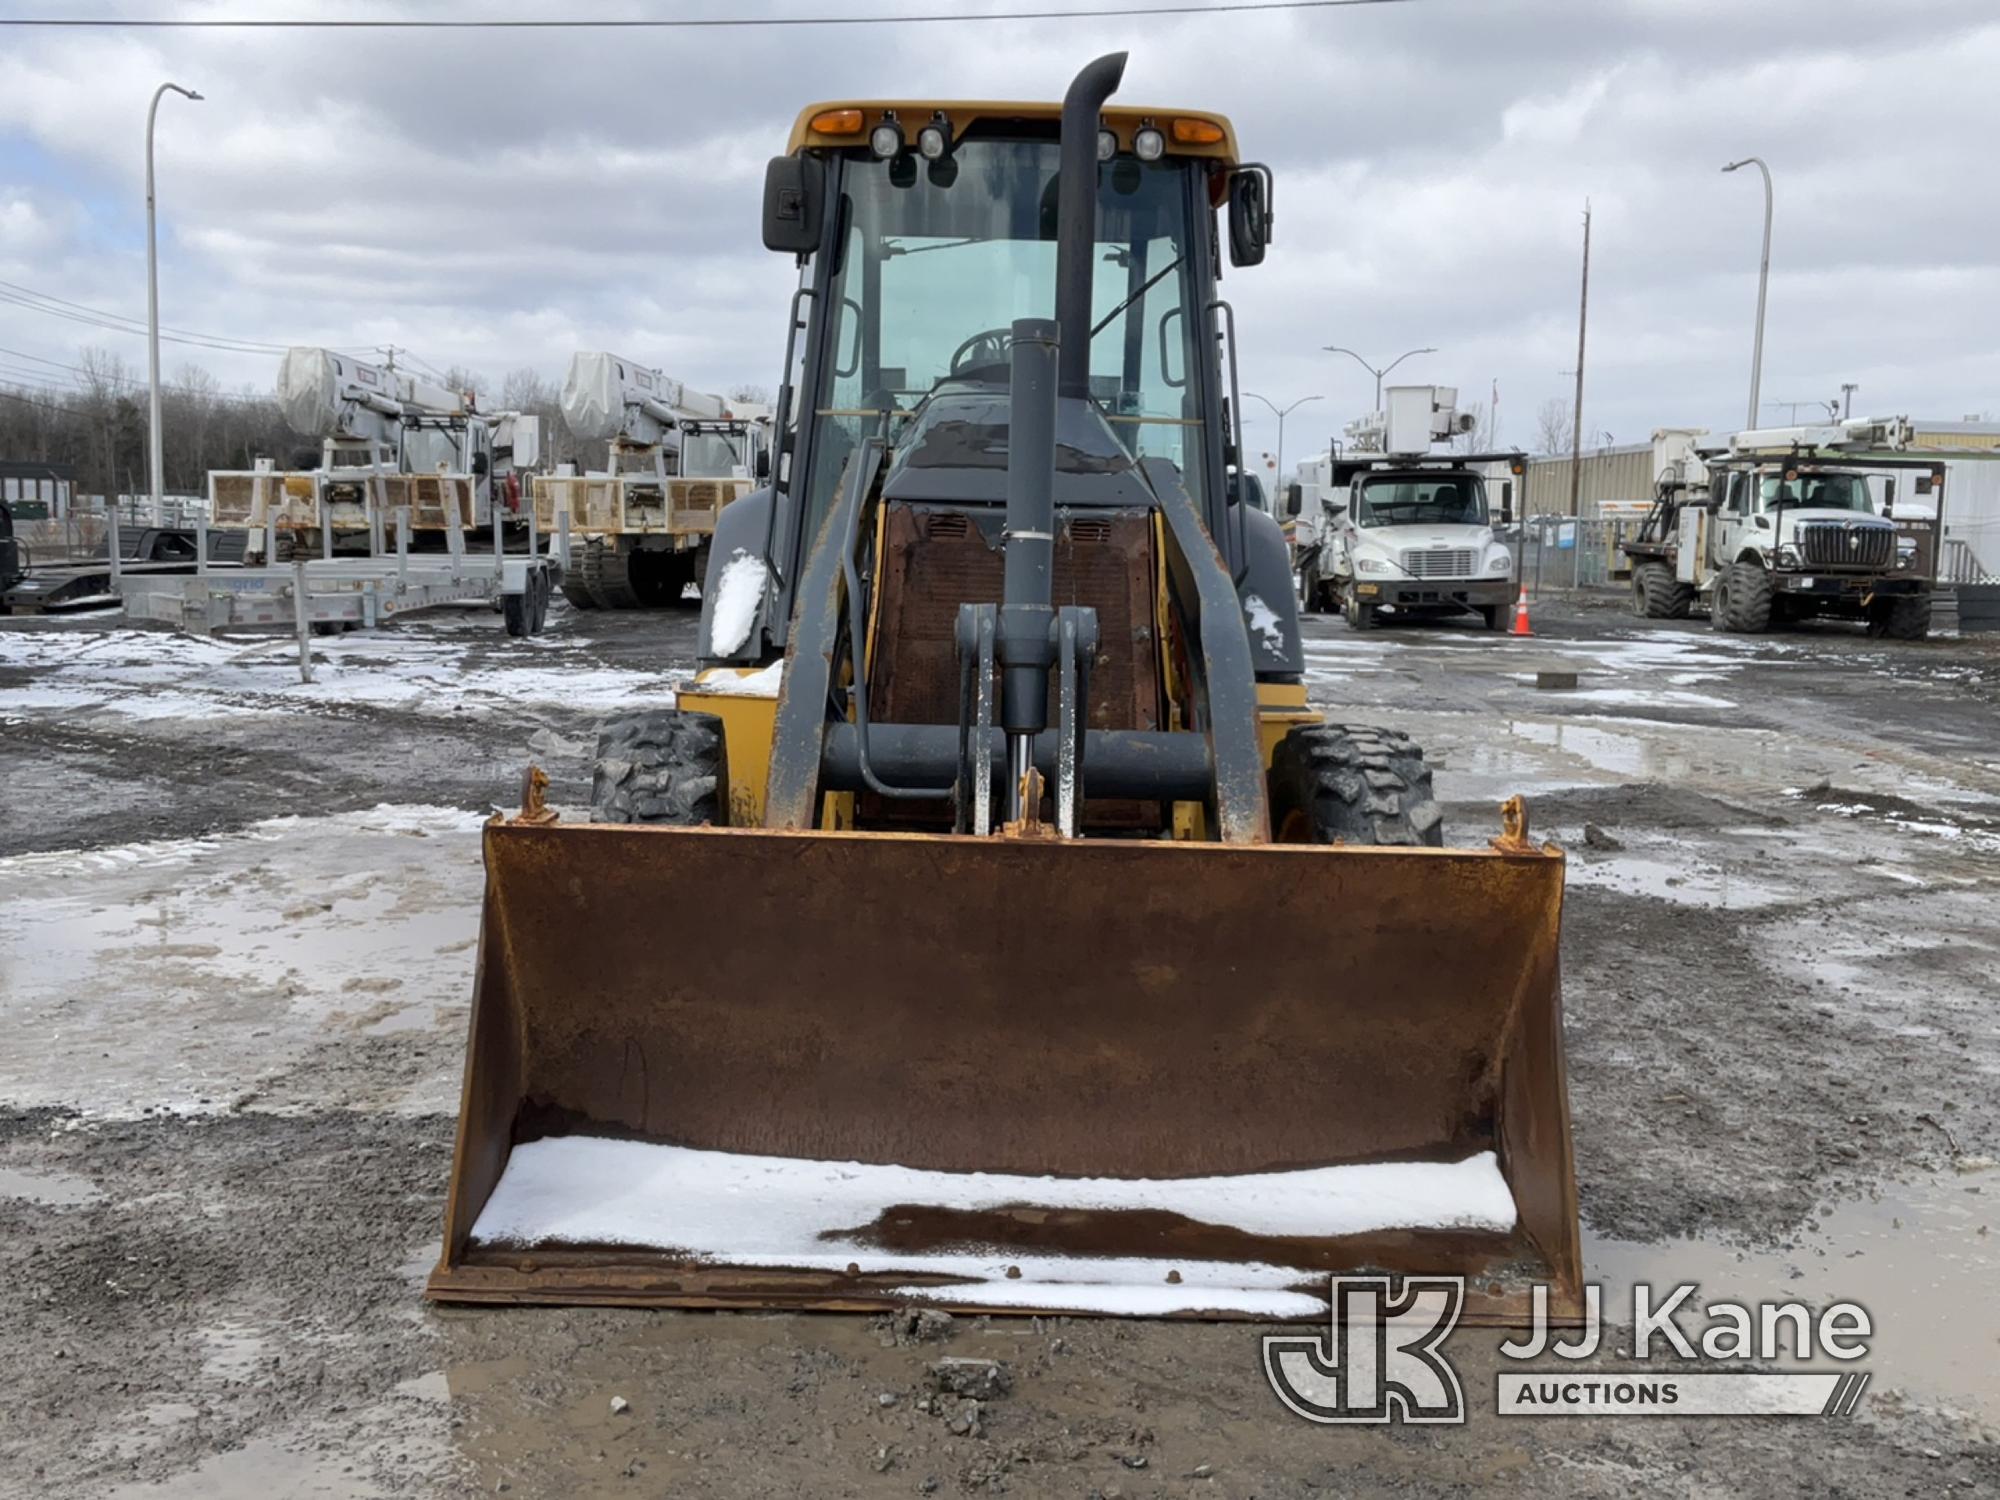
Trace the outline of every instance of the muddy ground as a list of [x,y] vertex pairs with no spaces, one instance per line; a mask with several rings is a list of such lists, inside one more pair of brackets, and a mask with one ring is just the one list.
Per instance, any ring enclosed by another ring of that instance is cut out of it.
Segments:
[[[1355,636],[1336,620],[1308,623],[1313,700],[1344,717],[1407,726],[1429,747],[1455,842],[1482,841],[1506,792],[1527,793],[1537,831],[1572,850],[1563,953],[1573,1111],[1590,1270],[1618,1309],[1632,1280],[1702,1280],[1705,1293],[1861,1300],[1875,1315],[1871,1394],[1852,1419],[1497,1418],[1492,1337],[1461,1332],[1452,1343],[1472,1406],[1465,1428],[1316,1428],[1284,1412],[1261,1376],[1254,1326],[959,1319],[934,1343],[850,1316],[432,1309],[417,1294],[436,1251],[477,919],[477,822],[539,760],[559,805],[584,799],[595,719],[668,690],[691,660],[691,618],[573,615],[558,604],[547,638],[513,643],[487,615],[442,616],[318,643],[317,682],[301,686],[290,647],[115,630],[102,621],[0,623],[0,1331],[0,1493],[42,1496],[705,1495],[1878,1495],[2000,1491],[2000,919],[2000,648],[1970,640],[1892,646],[1832,626],[1743,641],[1694,624],[1641,626],[1606,606],[1544,604],[1532,642],[1431,627]],[[1014,1388],[968,1420],[925,1410],[925,1367],[943,1351],[1005,1360]],[[1538,690],[1542,669],[1579,672],[1575,690]]]

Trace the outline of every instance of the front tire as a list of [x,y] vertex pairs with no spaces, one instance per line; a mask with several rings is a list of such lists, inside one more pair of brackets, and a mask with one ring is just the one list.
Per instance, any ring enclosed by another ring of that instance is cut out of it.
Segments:
[[1932,603],[1927,595],[1897,596],[1871,601],[1866,618],[1866,630],[1871,637],[1901,640],[1922,640],[1928,637]]
[[720,823],[726,768],[724,737],[720,718],[670,709],[631,713],[607,721],[600,730],[592,789],[592,821],[603,823],[649,823],[680,827]]
[[1714,628],[1733,633],[1763,633],[1770,628],[1773,609],[1774,592],[1769,575],[1758,564],[1740,561],[1730,565],[1717,580],[1711,614]]
[[1357,632],[1364,632],[1374,629],[1377,623],[1375,606],[1363,604],[1351,584],[1344,594],[1344,616],[1349,628]]
[[1431,772],[1419,747],[1400,731],[1362,726],[1312,725],[1293,728],[1275,749],[1268,779],[1273,833],[1278,842],[1403,847],[1443,847],[1443,815],[1434,797]]

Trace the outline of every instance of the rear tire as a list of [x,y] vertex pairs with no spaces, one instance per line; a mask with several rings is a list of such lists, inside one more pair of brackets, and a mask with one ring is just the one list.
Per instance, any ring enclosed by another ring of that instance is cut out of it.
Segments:
[[1301,575],[1302,611],[1307,614],[1320,614],[1323,608],[1321,579],[1316,563],[1306,565]]
[[1680,582],[1664,562],[1647,562],[1635,566],[1632,577],[1634,615],[1650,619],[1682,619],[1687,617],[1693,600],[1694,591],[1690,585]]
[[1771,581],[1764,569],[1755,563],[1737,562],[1729,566],[1717,580],[1711,610],[1712,624],[1718,629],[1734,633],[1762,633],[1769,629],[1772,617],[1774,593]]
[[1902,640],[1921,640],[1928,637],[1932,602],[1927,595],[1893,597],[1871,601],[1866,618],[1867,633],[1872,637]]
[[1361,726],[1313,725],[1293,728],[1275,750],[1269,777],[1272,828],[1278,842],[1406,847],[1443,847],[1443,817],[1433,794],[1432,775],[1421,750],[1402,732]]
[[632,713],[607,721],[600,730],[592,789],[592,819],[601,823],[645,823],[680,826],[721,823],[722,789],[726,783],[724,736],[719,718],[671,709]]
[[525,637],[532,634],[534,629],[534,585],[531,575],[521,593],[502,596],[502,609],[506,634],[511,637]]

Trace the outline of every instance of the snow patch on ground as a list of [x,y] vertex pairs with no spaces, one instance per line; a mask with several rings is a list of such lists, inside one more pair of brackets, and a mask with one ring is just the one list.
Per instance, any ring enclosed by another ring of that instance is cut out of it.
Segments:
[[1081,1307],[1107,1311],[1237,1307],[1216,1297],[1260,1295],[1242,1310],[1285,1315],[1272,1298],[1302,1278],[1299,1267],[1027,1254],[1005,1247],[925,1254],[889,1252],[850,1237],[898,1205],[925,1204],[970,1211],[1023,1207],[1054,1210],[1161,1210],[1256,1235],[1324,1238],[1398,1228],[1454,1228],[1506,1232],[1515,1224],[1515,1205],[1492,1152],[1451,1163],[1380,1163],[1181,1180],[1031,1177],[724,1153],[650,1143],[572,1136],[548,1138],[517,1147],[473,1231],[479,1243],[524,1246],[544,1244],[647,1246],[713,1263],[950,1276],[1007,1284],[1019,1301],[1052,1305],[1048,1282],[1070,1289]]
[[717,656],[729,656],[740,650],[748,639],[761,605],[767,578],[767,569],[763,559],[738,548],[723,570],[718,583],[711,621],[711,652]]

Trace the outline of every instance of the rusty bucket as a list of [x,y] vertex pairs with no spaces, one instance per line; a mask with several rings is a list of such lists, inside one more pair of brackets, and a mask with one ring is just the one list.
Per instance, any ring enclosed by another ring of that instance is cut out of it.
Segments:
[[1466,1276],[1469,1321],[1521,1321],[1540,1282],[1558,1320],[1580,1309],[1581,1269],[1556,963],[1564,861],[1554,849],[1417,850],[495,822],[485,830],[487,881],[476,994],[442,1256],[427,1294],[448,1301],[853,1309],[925,1300],[961,1309],[1286,1318],[1323,1315],[1328,1274],[1365,1270]]

